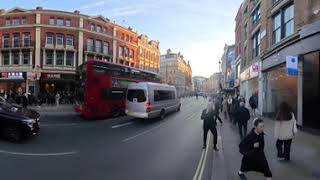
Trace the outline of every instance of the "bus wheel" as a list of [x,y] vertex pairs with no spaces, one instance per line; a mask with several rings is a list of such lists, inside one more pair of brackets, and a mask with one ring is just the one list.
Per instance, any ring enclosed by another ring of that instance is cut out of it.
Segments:
[[121,115],[121,111],[119,107],[115,107],[114,109],[113,107],[112,113],[113,117],[119,117]]
[[160,114],[160,118],[162,121],[165,117],[165,110],[161,110]]

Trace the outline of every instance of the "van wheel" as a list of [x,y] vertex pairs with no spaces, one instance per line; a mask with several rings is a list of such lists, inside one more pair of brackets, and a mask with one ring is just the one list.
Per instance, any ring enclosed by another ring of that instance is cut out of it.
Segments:
[[121,111],[119,107],[114,107],[116,108],[113,108],[112,112],[112,116],[115,117],[119,117],[121,115]]
[[165,110],[161,110],[160,114],[160,118],[162,121],[165,117]]
[[3,137],[7,140],[12,142],[16,142],[22,140],[23,135],[22,131],[19,127],[15,126],[7,126],[2,129],[2,131]]

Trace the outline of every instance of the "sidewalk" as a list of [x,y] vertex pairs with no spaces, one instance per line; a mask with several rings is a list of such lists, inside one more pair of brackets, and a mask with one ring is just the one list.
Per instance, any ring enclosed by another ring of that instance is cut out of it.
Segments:
[[43,105],[41,106],[30,106],[27,108],[33,109],[37,111],[42,115],[75,115],[77,114],[74,109],[74,105],[70,104],[64,105],[65,104],[57,106],[56,105],[52,106]]
[[[277,160],[274,133],[274,123],[271,119],[263,118],[265,121],[266,134],[265,139],[265,151],[270,168],[273,174],[273,180],[320,180],[320,136],[310,134],[300,130],[293,141],[291,152],[291,162],[280,162]],[[222,144],[222,150],[221,157],[216,158],[212,161],[219,161],[219,159],[224,159],[224,170],[228,180],[239,180],[237,173],[240,167],[241,160],[242,156],[239,152],[238,144],[240,143],[240,140],[238,132],[238,127],[231,124],[229,120],[224,120],[224,124],[219,128]],[[248,180],[263,180],[265,179],[262,174],[252,172],[246,173]],[[248,124],[248,131],[250,131],[253,126],[252,119]],[[212,180],[219,180],[224,178],[214,177],[215,169],[213,169],[213,175]]]

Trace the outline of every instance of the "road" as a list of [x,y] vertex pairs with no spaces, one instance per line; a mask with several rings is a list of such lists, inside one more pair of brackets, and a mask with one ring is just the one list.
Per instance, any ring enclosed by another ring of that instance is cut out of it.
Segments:
[[123,117],[111,119],[92,121],[86,121],[74,115],[52,116],[46,116],[42,117],[40,134],[32,139],[16,144],[0,140],[0,159],[1,179],[16,180],[14,179],[51,180],[62,180],[66,179],[89,180],[160,180],[182,180],[193,179],[196,173],[204,178],[211,176],[210,165],[210,160],[205,162],[202,169],[199,164],[201,158],[211,159],[213,151],[208,147],[209,151],[206,153],[201,149],[202,145],[202,123],[199,118],[202,110],[206,105],[206,100],[199,98],[199,100],[194,99],[182,99],[182,107],[180,112],[174,113],[169,115],[163,120],[141,120],[128,117]]

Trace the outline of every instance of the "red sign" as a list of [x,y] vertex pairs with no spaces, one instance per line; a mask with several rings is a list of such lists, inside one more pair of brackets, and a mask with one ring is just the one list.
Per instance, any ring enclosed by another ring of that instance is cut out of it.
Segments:
[[7,72],[3,72],[2,74],[1,72],[1,78],[8,78],[8,73]]

